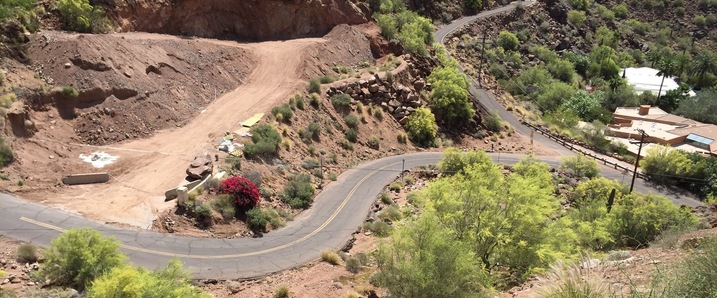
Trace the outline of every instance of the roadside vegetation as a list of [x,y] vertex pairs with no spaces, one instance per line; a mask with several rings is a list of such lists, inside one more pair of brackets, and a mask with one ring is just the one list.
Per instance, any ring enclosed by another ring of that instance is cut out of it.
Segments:
[[408,52],[423,55],[427,54],[425,45],[429,45],[433,43],[433,37],[434,27],[430,19],[423,17],[412,11],[406,8],[405,2],[401,0],[382,0],[378,1],[370,1],[371,8],[374,12],[374,18],[376,22],[381,29],[381,34],[389,40],[396,39],[400,41],[403,46]]
[[[381,244],[375,255],[379,270],[374,279],[394,296],[407,297],[434,297],[446,295],[452,297],[488,296],[494,291],[509,288],[532,275],[544,273],[559,260],[579,260],[583,252],[606,253],[613,250],[644,247],[664,232],[679,227],[694,227],[698,219],[687,211],[681,209],[665,198],[657,195],[628,194],[621,183],[603,178],[582,178],[576,188],[562,196],[557,196],[555,191],[556,183],[548,165],[529,156],[512,166],[510,173],[504,174],[485,152],[477,151],[462,153],[457,150],[447,150],[438,167],[444,174],[414,195],[412,201],[419,211],[417,216],[408,218],[396,226],[390,234],[390,240]],[[614,204],[607,206],[608,196],[612,190],[616,191]],[[562,199],[567,199],[569,206],[561,206]],[[564,164],[575,164],[569,160]]]

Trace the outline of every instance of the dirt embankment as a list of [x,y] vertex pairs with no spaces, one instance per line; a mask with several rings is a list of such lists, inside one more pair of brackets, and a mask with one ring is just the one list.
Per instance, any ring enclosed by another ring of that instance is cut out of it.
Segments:
[[147,32],[219,38],[266,40],[292,38],[325,35],[336,25],[343,24],[355,25],[367,22],[367,7],[360,3],[361,9],[348,0],[204,0],[171,1],[167,0],[117,0],[105,2],[112,17],[120,31],[143,31]]

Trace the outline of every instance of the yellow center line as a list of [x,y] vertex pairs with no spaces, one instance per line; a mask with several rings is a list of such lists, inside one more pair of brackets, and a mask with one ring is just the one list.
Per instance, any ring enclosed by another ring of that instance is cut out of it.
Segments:
[[[364,182],[378,172],[395,165],[400,164],[397,162],[385,166],[373,171],[360,180],[344,199],[340,205],[330,217],[319,227],[310,233],[301,238],[285,244],[267,249],[246,253],[222,255],[190,255],[186,254],[165,252],[122,244],[120,247],[125,249],[157,255],[181,258],[204,259],[215,259],[234,258],[252,256],[268,253],[290,247],[304,241],[320,232],[334,220],[339,213],[345,206],[353,195]],[[68,230],[46,223],[40,222],[36,220],[24,217],[21,217],[20,220],[63,233]]]

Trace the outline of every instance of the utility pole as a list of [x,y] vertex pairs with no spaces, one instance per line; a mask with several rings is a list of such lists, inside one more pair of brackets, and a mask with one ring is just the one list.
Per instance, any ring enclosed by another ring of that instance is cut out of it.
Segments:
[[482,88],[482,73],[483,65],[485,57],[485,51],[486,35],[483,35],[482,40],[482,44],[480,62],[478,74],[478,79],[479,87]]
[[641,134],[638,152],[636,160],[631,184],[629,194],[633,191],[635,181],[637,174],[641,151],[644,140],[644,138],[648,135],[641,129],[636,130]]
[[404,182],[404,178],[405,164],[405,159],[402,159],[402,170],[400,176],[401,174],[401,180],[402,184]]

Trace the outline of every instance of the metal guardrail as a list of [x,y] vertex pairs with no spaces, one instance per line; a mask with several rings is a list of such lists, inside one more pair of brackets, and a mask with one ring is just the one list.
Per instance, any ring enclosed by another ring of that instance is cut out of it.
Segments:
[[[603,165],[610,166],[617,170],[618,169],[625,171],[633,174],[634,170],[619,164],[618,162],[614,162],[601,157],[597,155],[590,151],[586,151],[581,149],[559,137],[540,127],[538,127],[526,122],[521,122],[526,126],[533,129],[546,137],[550,140],[552,140],[566,148],[572,151],[577,152],[601,162]],[[649,178],[647,175],[637,172],[637,177],[644,180],[648,180]]]

